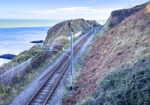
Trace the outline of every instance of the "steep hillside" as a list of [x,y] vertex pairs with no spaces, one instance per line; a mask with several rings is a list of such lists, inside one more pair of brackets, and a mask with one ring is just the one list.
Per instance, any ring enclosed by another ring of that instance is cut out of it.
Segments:
[[[51,28],[50,29],[46,38],[43,45],[37,44],[28,50],[21,53],[15,57],[12,61],[7,64],[6,64],[1,67],[0,68],[0,74],[3,75],[0,79],[0,86],[1,84],[0,91],[0,105],[7,105],[23,90],[38,76],[40,75],[40,73],[47,69],[63,52],[62,49],[56,49],[60,51],[59,52],[55,51],[53,52],[49,51],[49,50],[51,46],[51,41],[53,42],[54,40],[55,44],[63,43],[70,44],[70,41],[66,40],[67,35],[71,34],[70,33],[70,30],[68,26],[68,23],[72,23],[70,24],[74,32],[75,33],[81,31],[84,33],[86,32],[94,26],[95,27],[99,26],[96,21],[89,21],[81,19],[77,19],[73,20],[65,21],[60,23],[59,23]],[[62,46],[66,48],[69,46],[69,45],[65,46]],[[77,38],[74,39],[74,40],[75,41]],[[5,73],[5,75],[2,74]],[[33,58],[31,59],[28,58]]]
[[[70,30],[68,26],[68,23],[71,23],[71,26],[74,32],[75,33],[81,31],[83,32],[81,33],[84,33],[88,31],[88,30],[92,28],[92,24],[93,25],[96,27],[100,25],[95,21],[91,21],[82,19],[75,19],[73,20],[64,21],[62,22],[57,24],[49,29],[47,33],[47,37],[45,38],[44,45],[45,46],[48,48],[50,47],[50,43],[51,45],[54,41],[55,44],[59,43],[60,44],[67,44],[67,36],[71,35],[70,34]],[[14,59],[13,58],[13,62],[21,63],[22,62],[28,59],[29,58],[30,58],[37,55],[37,54],[42,53],[44,49],[38,44],[34,46],[30,49],[31,50],[25,51],[20,54]]]
[[[77,79],[77,83],[75,85],[73,94],[69,97],[64,100],[64,105],[74,105],[79,102],[82,105],[139,105],[149,105],[150,101],[149,99],[150,95],[150,81],[149,77],[150,71],[150,62],[146,60],[150,55],[150,13],[147,9],[148,7],[141,10],[126,18],[118,25],[110,30],[110,31],[103,35],[98,37],[92,45],[91,49],[86,55],[84,66],[82,72]],[[113,72],[119,70],[121,71],[106,76],[106,74]],[[100,86],[98,85],[101,80]],[[125,69],[129,67],[131,69]],[[91,96],[95,91],[95,94]],[[97,33],[100,34],[101,32]]]
[[105,24],[103,30],[101,31],[106,32],[110,30],[110,29],[116,26],[120,23],[126,18],[143,9],[146,7],[147,3],[143,3],[145,4],[138,5],[132,8],[126,9],[116,10],[111,13],[110,17]]
[[49,44],[52,43],[53,40],[60,36],[70,36],[70,31],[71,33],[69,26],[68,28],[68,23],[70,23],[75,34],[76,33],[80,31],[82,31],[82,33],[84,33],[88,31],[88,30],[92,28],[92,25],[96,26],[95,27],[100,25],[95,21],[91,21],[82,19],[74,19],[76,20],[72,20],[64,21],[55,25],[55,26],[49,29],[48,32],[47,36],[44,42],[45,44]]
[[[92,28],[92,26],[96,27],[100,25],[96,22],[96,21],[80,19],[75,19],[73,20],[64,21],[62,22],[57,24],[49,29],[47,33],[47,37],[46,37],[44,42],[44,46],[46,46],[46,48],[46,49],[45,48],[45,47],[42,47],[38,44],[34,46],[28,50],[21,53],[15,57],[12,61],[7,64],[6,64],[1,67],[0,68],[0,74],[3,73],[13,66],[17,65],[23,62],[32,57],[34,57],[34,58],[33,61],[34,64],[34,61],[38,61],[37,65],[38,67],[39,63],[42,63],[37,59],[41,59],[38,57],[42,57],[49,56],[49,53],[48,52],[44,52],[44,50],[45,50],[49,50],[50,45],[48,45],[52,43],[59,44],[57,43],[62,44],[67,44],[67,36],[71,35],[70,34],[70,30],[68,26],[68,23],[71,23],[71,27],[73,28],[74,33],[81,31],[83,32],[81,33],[84,33],[88,31],[88,30]],[[60,48],[64,47],[65,46],[61,46],[62,47]],[[59,47],[57,48],[61,47],[59,45]],[[60,49],[58,49],[58,50],[62,50]],[[37,56],[35,57],[33,56]],[[34,66],[36,66],[35,64]]]
[[117,25],[123,20],[127,17],[134,14],[135,13],[143,9],[144,7],[145,9],[146,4],[147,3],[140,5],[139,5],[132,8],[128,9],[117,10],[112,12],[111,15],[110,19],[108,21],[109,24],[108,25],[109,27],[113,27]]

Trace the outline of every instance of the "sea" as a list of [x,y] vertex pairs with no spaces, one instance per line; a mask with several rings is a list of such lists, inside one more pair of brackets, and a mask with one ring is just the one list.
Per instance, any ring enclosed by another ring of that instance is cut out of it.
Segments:
[[[16,55],[22,52],[23,51],[27,50],[33,46],[35,44],[29,43],[32,41],[40,40],[44,40],[47,34],[48,29],[54,25],[64,20],[46,20],[38,19],[40,20],[26,19],[0,19],[0,55],[7,54],[14,54]],[[5,63],[8,63],[10,60],[0,58],[0,66]],[[106,21],[104,20],[99,20],[97,21],[102,24]]]
[[[0,19],[0,55],[7,54],[14,54],[16,55],[22,52],[23,51],[27,50],[33,46],[35,44],[29,43],[32,41],[40,40],[44,40],[47,34],[48,29],[54,25],[62,21],[63,20],[32,20],[14,19]],[[9,62],[10,60],[0,58],[0,66],[5,63]]]

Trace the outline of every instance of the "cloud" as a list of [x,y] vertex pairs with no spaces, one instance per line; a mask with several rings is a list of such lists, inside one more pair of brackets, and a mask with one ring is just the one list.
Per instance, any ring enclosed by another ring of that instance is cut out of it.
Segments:
[[87,0],[86,3],[92,3],[98,1],[96,0]]
[[3,13],[3,15],[8,17],[15,18],[23,18],[28,19],[26,18],[33,19],[72,19],[77,18],[94,19],[103,19],[103,20],[108,18],[111,12],[112,11],[118,8],[109,8],[103,9],[87,7],[71,7],[69,8],[61,8],[46,10],[39,10],[23,11],[12,11]]

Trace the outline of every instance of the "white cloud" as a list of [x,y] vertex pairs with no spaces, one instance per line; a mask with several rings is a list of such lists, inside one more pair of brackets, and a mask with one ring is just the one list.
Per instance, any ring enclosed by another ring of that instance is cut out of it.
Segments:
[[86,3],[90,3],[95,2],[98,0],[87,0]]
[[118,9],[116,8],[110,8],[102,9],[86,7],[72,7],[70,8],[60,8],[48,10],[40,10],[24,11],[15,11],[7,12],[3,13],[3,16],[13,18],[27,18],[32,19],[30,18],[37,19],[72,19],[77,18],[94,19],[103,19],[103,20],[108,18],[112,10]]

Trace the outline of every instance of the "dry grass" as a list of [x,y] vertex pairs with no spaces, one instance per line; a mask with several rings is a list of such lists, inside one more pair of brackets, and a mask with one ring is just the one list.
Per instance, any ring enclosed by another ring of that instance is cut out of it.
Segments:
[[29,69],[27,73],[14,85],[10,87],[7,87],[5,95],[1,96],[0,97],[0,105],[9,105],[18,94],[19,96],[19,93],[27,87],[39,74],[40,76],[40,73],[44,70],[55,61],[60,54],[59,52],[58,54],[51,56],[53,57],[46,60],[46,61],[36,68],[33,68]]
[[84,67],[83,71],[80,75],[76,84],[75,93],[69,98],[64,101],[68,102],[68,104],[66,105],[74,105],[74,104],[83,100],[87,100],[89,95],[91,94],[97,89],[99,81],[108,73],[113,72],[127,65],[133,64],[138,61],[139,57],[144,56],[144,52],[146,52],[146,56],[150,54],[149,50],[150,48],[150,35],[149,37],[150,29],[149,31],[150,24],[149,26],[150,15],[142,10],[129,17],[125,19],[122,23],[111,30],[105,35],[101,36],[97,38],[92,46],[92,49],[88,52],[87,57],[88,59],[84,65]]
[[150,3],[148,3],[146,7],[146,12],[149,13],[150,13]]
[[149,57],[147,58],[140,59],[137,63],[136,62],[133,66],[118,70],[113,73],[108,74],[101,82],[99,89],[97,89],[94,99],[93,99],[89,101],[89,105],[107,105],[105,104],[114,105],[149,105],[150,101],[150,93],[149,95],[150,87],[150,77],[149,79],[150,71],[150,62]]

